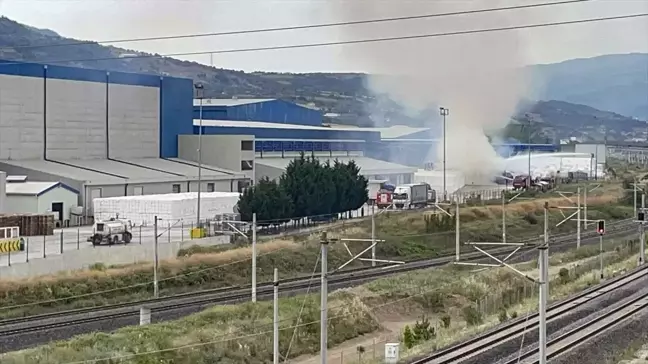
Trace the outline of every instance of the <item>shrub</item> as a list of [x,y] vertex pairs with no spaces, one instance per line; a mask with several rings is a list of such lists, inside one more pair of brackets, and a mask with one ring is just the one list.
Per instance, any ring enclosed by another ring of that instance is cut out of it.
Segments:
[[416,339],[412,331],[409,326],[410,325],[406,325],[404,331],[403,336],[403,340],[404,344],[407,349],[411,349],[416,343]]
[[570,272],[566,267],[565,269],[564,267],[559,270],[559,280],[561,284],[565,284],[569,282],[570,280]]
[[503,309],[503,310],[500,311],[499,315],[499,319],[500,323],[502,323],[508,320],[508,316],[507,311]]
[[512,320],[513,319],[515,319],[519,316],[518,315],[517,311],[513,311],[510,316]]
[[450,315],[446,313],[441,318],[441,320],[443,328],[447,329],[450,328],[451,322],[451,317]]
[[463,308],[462,313],[464,319],[469,326],[475,326],[480,324],[484,322],[483,321],[482,313],[478,311],[475,307],[471,306],[467,306]]

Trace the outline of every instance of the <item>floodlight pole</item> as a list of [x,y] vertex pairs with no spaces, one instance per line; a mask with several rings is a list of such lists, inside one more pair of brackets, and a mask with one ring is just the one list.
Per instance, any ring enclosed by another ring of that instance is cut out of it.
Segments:
[[[197,216],[196,214],[197,222],[196,228],[202,228],[200,218],[201,196],[202,174],[202,145],[203,123],[203,101],[204,93],[203,95],[204,86],[198,83],[194,85],[197,95],[199,99],[199,122],[198,145],[197,151],[198,157],[198,180],[197,203]],[[203,237],[201,232],[201,237]]]
[[252,230],[252,277],[251,298],[252,302],[257,302],[257,294],[256,290],[257,286],[256,278],[257,268],[257,246],[256,248],[257,242],[257,218],[256,213],[253,213]]
[[634,189],[633,187],[634,193],[633,205],[634,207],[634,216],[637,216],[637,180],[635,175],[634,180],[634,184],[633,182]]
[[444,202],[447,201],[447,196],[446,175],[446,118],[449,114],[449,109],[444,107],[440,107],[440,113],[443,118],[443,194]]
[[273,364],[279,364],[279,306],[279,288],[278,269],[274,267],[274,274],[273,287],[274,285],[273,294]]

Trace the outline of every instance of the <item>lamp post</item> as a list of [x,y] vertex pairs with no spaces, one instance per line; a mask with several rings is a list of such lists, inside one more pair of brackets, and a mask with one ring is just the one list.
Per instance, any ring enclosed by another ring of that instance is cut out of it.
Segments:
[[199,122],[198,145],[197,153],[198,155],[198,181],[197,204],[197,223],[196,227],[201,227],[200,213],[201,199],[202,172],[202,151],[201,151],[203,123],[202,122],[203,117],[202,116],[203,108],[204,86],[199,83],[195,83],[194,87],[196,91],[196,95],[199,100]]
[[449,114],[449,109],[444,107],[440,107],[440,114],[443,118],[443,193],[444,201],[447,201],[447,196],[446,175],[446,118]]
[[528,175],[526,187],[529,191],[531,187],[531,133],[531,121],[532,121],[530,116],[528,113],[524,115],[527,117],[528,123],[528,139],[527,143],[528,153]]

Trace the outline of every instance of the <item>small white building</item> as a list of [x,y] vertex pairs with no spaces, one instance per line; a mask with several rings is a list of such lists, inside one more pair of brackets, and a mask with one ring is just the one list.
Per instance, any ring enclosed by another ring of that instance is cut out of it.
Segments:
[[71,187],[60,182],[37,182],[27,181],[27,178],[23,176],[10,176],[6,178],[6,191],[5,212],[10,213],[53,213],[55,221],[60,221],[64,223],[70,220],[70,213],[72,209],[78,206],[79,196],[79,192]]

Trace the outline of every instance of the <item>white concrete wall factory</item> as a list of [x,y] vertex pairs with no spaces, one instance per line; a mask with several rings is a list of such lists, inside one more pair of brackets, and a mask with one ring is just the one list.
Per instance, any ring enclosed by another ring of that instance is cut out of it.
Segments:
[[43,80],[38,78],[0,75],[0,160],[5,159],[20,160],[42,158],[44,146],[44,130],[43,115],[44,103]]
[[136,158],[159,157],[159,89],[154,87],[134,86],[114,84],[109,85],[109,153],[111,158]]
[[47,88],[46,112],[47,146],[47,158],[55,160],[106,158],[106,85],[102,83],[54,79],[47,79]]

